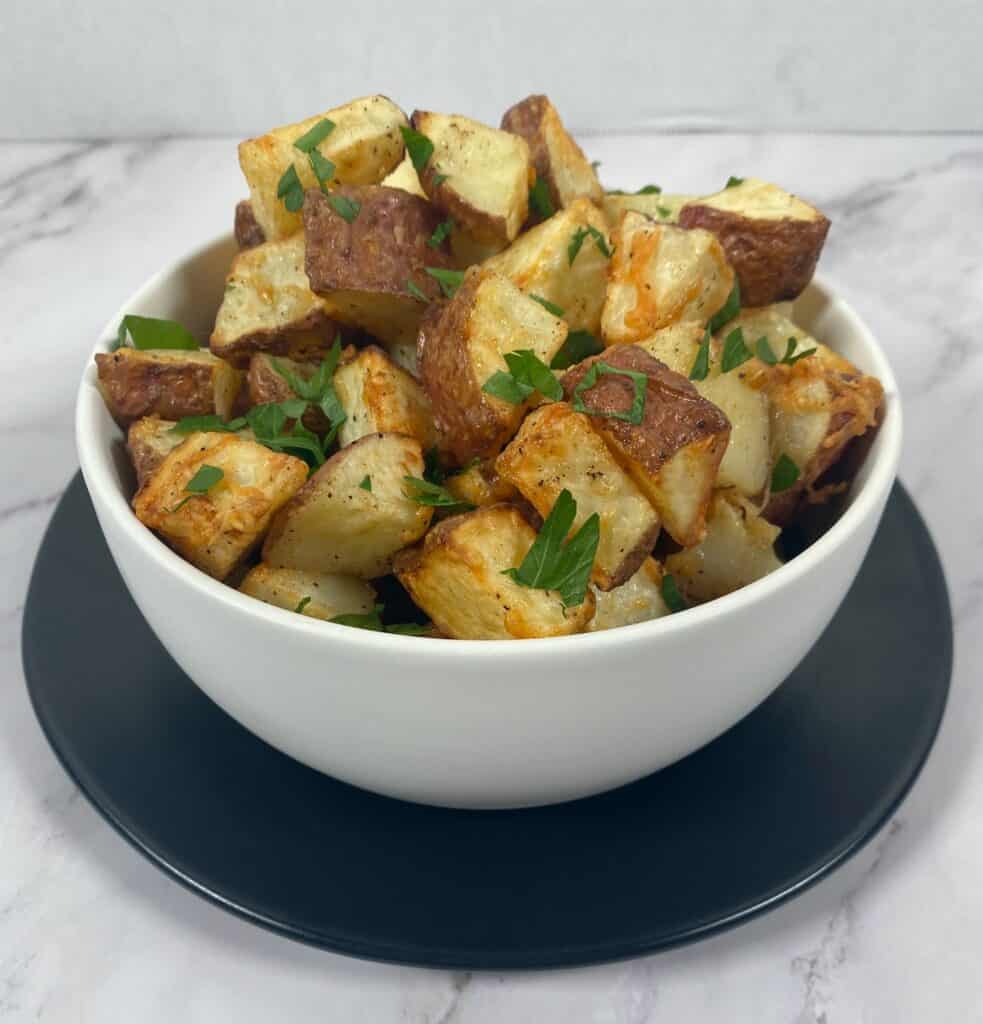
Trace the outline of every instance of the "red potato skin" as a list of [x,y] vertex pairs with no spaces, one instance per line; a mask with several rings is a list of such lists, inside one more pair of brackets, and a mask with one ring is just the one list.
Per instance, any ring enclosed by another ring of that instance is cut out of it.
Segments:
[[812,280],[831,222],[821,214],[809,221],[788,218],[779,220],[756,219],[702,205],[697,202],[684,205],[679,216],[680,227],[705,229],[717,237],[738,278],[742,305],[756,307],[796,298]]
[[331,192],[361,204],[359,211],[350,224],[335,211],[326,195],[314,188],[306,191],[303,212],[306,247],[305,265],[312,291],[329,295],[333,291],[357,291],[407,296],[407,282],[411,280],[431,301],[441,296],[439,283],[425,271],[425,267],[449,269],[453,266],[449,244],[446,239],[438,246],[429,246],[428,241],[443,218],[439,211],[424,199],[403,190],[380,186],[342,186]]
[[240,251],[255,247],[265,242],[267,237],[255,217],[252,205],[249,200],[241,200],[236,204],[234,220],[234,235]]
[[[606,416],[592,416],[595,427],[612,437],[633,459],[653,474],[681,448],[712,435],[722,435],[721,458],[730,434],[730,423],[721,410],[701,396],[688,380],[635,345],[617,345],[574,366],[562,378],[565,399],[572,402],[575,390],[594,363],[601,361],[615,368],[645,373],[648,379],[646,398],[642,422],[636,425]],[[596,385],[582,397],[588,410],[627,411],[631,406],[634,395],[634,381],[619,375],[600,375]]]

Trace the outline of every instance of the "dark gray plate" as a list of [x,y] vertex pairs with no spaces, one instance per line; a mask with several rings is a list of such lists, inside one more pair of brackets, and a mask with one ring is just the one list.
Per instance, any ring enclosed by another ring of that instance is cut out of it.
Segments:
[[946,701],[952,660],[951,618],[944,578],[930,536],[905,491],[896,487],[868,558],[837,616],[813,651],[768,702],[714,743],[661,773],[606,795],[551,808],[509,812],[463,812],[428,808],[374,796],[309,770],[256,739],[213,704],[171,660],[137,611],[108,553],[83,484],[77,476],[58,506],[38,557],[25,609],[23,643],[26,677],[39,722],[66,769],[105,818],[152,861],[190,888],[243,917],[295,939],[356,956],[421,965],[497,969],[575,965],[635,956],[707,936],[775,906],[825,875],[869,840],[909,789],[932,745]]

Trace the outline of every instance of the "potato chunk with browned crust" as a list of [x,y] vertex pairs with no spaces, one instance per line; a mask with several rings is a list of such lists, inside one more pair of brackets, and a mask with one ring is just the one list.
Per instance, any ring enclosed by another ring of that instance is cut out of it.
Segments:
[[338,438],[342,446],[350,444],[367,434],[376,433],[404,434],[416,438],[425,450],[435,444],[435,428],[429,400],[419,382],[410,373],[399,367],[382,349],[369,345],[335,371],[334,387],[348,419],[340,427]]
[[413,128],[428,138],[433,146],[433,154],[419,175],[422,187],[435,205],[448,214],[479,244],[494,247],[506,246],[518,235],[527,216],[531,169],[529,149],[525,140],[509,132],[499,130],[460,115],[449,115],[416,110],[411,119]]
[[408,498],[405,477],[423,477],[424,461],[420,442],[402,435],[376,434],[365,436],[332,456],[276,516],[263,548],[263,561],[273,566],[352,575],[369,579],[389,572],[394,554],[422,536],[430,524],[433,510]]
[[692,195],[649,192],[633,193],[609,192],[602,197],[601,208],[612,230],[620,223],[623,214],[629,211],[638,212],[655,221],[672,224],[678,223],[681,209],[687,203],[697,198]]
[[[566,399],[590,415],[592,424],[607,442],[613,453],[658,512],[665,528],[676,542],[685,546],[697,543],[703,535],[706,511],[730,434],[730,423],[718,408],[700,396],[691,383],[636,346],[616,346],[571,368],[562,379]],[[598,365],[594,386],[587,387],[589,374]],[[643,405],[637,418],[632,413],[640,399]],[[628,371],[636,377],[616,371]]]
[[294,145],[300,138],[327,119],[333,126],[315,147],[320,156],[334,164],[335,174],[331,184],[377,184],[398,165],[404,154],[404,145],[400,129],[407,124],[404,112],[386,97],[377,95],[364,97],[296,123],[276,128],[265,135],[242,142],[239,146],[239,163],[248,184],[255,219],[269,240],[283,238],[301,230],[300,213],[288,209],[278,193],[282,176],[292,165],[303,189],[318,185],[308,154]]
[[370,614],[375,606],[376,591],[368,582],[348,576],[272,567],[262,564],[250,570],[239,587],[241,592],[278,607],[322,620],[329,620],[341,614]]
[[187,416],[216,414],[227,419],[242,383],[242,375],[226,362],[204,350],[144,349],[121,347],[112,353],[96,353],[99,389],[111,414],[123,427],[141,417],[152,415],[174,420]]
[[600,538],[591,579],[600,590],[611,590],[628,580],[652,551],[661,526],[654,507],[612,455],[603,439],[595,431],[588,416],[573,411],[566,402],[547,404],[529,414],[515,437],[497,459],[496,467],[503,478],[513,484],[545,519],[562,490],[567,489],[577,504],[574,532],[595,512],[600,518]]
[[395,573],[416,604],[429,615],[444,636],[461,639],[490,640],[556,636],[580,632],[593,616],[595,599],[589,588],[582,605],[565,609],[558,593],[521,586],[503,573],[520,565],[537,535],[516,507],[502,503],[443,520],[428,533],[422,544],[402,553],[396,560]]
[[717,239],[708,232],[655,223],[637,212],[627,212],[612,234],[614,250],[602,317],[602,333],[607,344],[630,343],[641,340],[661,328],[677,322],[692,320],[705,324],[725,303],[733,286],[734,274]]
[[459,502],[479,507],[505,502],[518,503],[521,499],[515,486],[498,473],[493,459],[473,463],[463,470],[448,477],[444,482],[445,487]]
[[514,405],[481,389],[497,371],[508,372],[504,353],[530,349],[547,367],[567,336],[566,325],[521,291],[507,279],[488,270],[476,268],[468,272],[463,283],[449,303],[431,307],[421,329],[419,356],[420,378],[432,404],[440,448],[460,465],[474,457],[485,458],[495,456],[513,435],[533,398]]
[[[193,433],[165,459],[133,499],[135,515],[189,561],[216,579],[224,579],[262,538],[274,513],[294,495],[307,479],[307,466],[302,460],[273,451],[253,441],[228,433]],[[185,487],[205,465],[222,471],[222,477],[204,494],[190,494]]]
[[[400,188],[367,186],[337,188],[330,197],[315,189],[307,192],[303,213],[306,247],[306,271],[312,290],[324,298],[334,317],[390,343],[406,342],[415,338],[426,303],[413,294],[414,290],[432,300],[441,296],[440,286],[426,268],[441,270],[451,266],[449,245],[445,239],[435,246],[430,244],[442,215],[428,202]],[[351,220],[337,211],[330,201],[340,199],[355,204]]]
[[528,144],[532,163],[538,179],[546,184],[554,208],[558,210],[567,206],[578,197],[584,197],[600,203],[603,191],[592,166],[579,146],[566,130],[556,109],[546,95],[531,95],[509,108],[503,116],[500,128],[523,137]]
[[682,227],[707,229],[718,238],[739,280],[742,303],[749,307],[758,307],[797,297],[811,280],[831,222],[819,210],[774,185],[752,177],[715,194],[686,203],[678,216]]
[[591,201],[582,198],[573,200],[569,206],[544,222],[525,232],[507,249],[485,261],[484,266],[507,277],[527,294],[536,295],[559,307],[570,331],[585,330],[593,334],[599,333],[608,277],[610,243],[604,218]]
[[670,613],[661,593],[663,573],[657,561],[649,556],[627,582],[610,591],[597,590],[595,614],[587,629],[591,632],[619,627],[659,618]]
[[138,487],[143,485],[162,463],[168,454],[185,441],[186,436],[174,431],[175,421],[160,418],[154,414],[135,421],[130,425],[127,434],[127,449],[136,474]]

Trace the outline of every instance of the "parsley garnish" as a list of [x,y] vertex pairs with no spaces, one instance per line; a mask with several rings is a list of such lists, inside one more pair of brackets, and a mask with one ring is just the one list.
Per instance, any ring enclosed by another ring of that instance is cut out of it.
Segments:
[[662,190],[660,186],[653,184],[648,184],[639,189],[636,194],[640,195],[653,194],[658,194],[662,192]]
[[505,353],[504,357],[510,372],[496,371],[483,385],[482,390],[511,404],[519,404],[537,390],[546,397],[558,402],[562,397],[562,387],[550,369],[531,350],[525,349]]
[[308,465],[319,466],[325,462],[324,448],[333,438],[333,433],[322,443],[315,433],[304,427],[300,419],[296,417],[291,433],[283,433],[288,419],[295,418],[289,414],[297,410],[291,403],[267,403],[251,408],[247,414],[246,418],[257,442],[277,452],[291,452],[309,456]]
[[550,365],[551,369],[566,369],[592,355],[601,353],[604,349],[603,343],[588,331],[579,330],[569,332],[564,343],[553,358]]
[[381,615],[384,609],[383,604],[377,604],[371,613],[349,613],[336,616],[328,620],[333,623],[355,628],[406,635],[420,635],[426,632],[427,627],[416,623],[409,623],[389,625],[383,625]]
[[441,244],[448,236],[453,229],[454,223],[450,218],[438,224],[434,230],[427,243],[431,248],[438,248]]
[[565,608],[583,604],[600,537],[600,519],[597,513],[592,514],[573,537],[566,539],[576,516],[577,503],[567,489],[562,489],[536,538],[519,567],[506,569],[502,572],[519,585],[536,589],[557,591]]
[[464,271],[451,270],[426,266],[424,271],[437,280],[445,297],[452,298],[463,281],[464,277]]
[[361,203],[336,193],[328,194],[328,200],[333,209],[348,223],[352,223],[360,211]]
[[771,348],[767,338],[763,336],[755,343],[755,350],[759,359],[768,365],[773,366],[780,364],[793,365],[798,361],[811,355],[818,351],[815,347],[796,353],[797,339],[793,337],[788,338],[784,355],[779,360]]
[[436,173],[432,176],[431,187],[435,189],[440,186],[443,182],[447,180],[448,175],[439,173]]
[[307,605],[311,602],[311,596],[304,596],[298,603],[294,611],[299,614],[302,614]]
[[528,198],[529,204],[537,215],[545,220],[553,216],[555,211],[546,182],[537,176],[535,183],[530,189]]
[[740,287],[737,279],[735,278],[734,284],[723,306],[710,318],[708,326],[711,333],[716,333],[740,312]]
[[322,155],[318,150],[314,149],[308,155],[312,170],[322,190],[327,192],[327,186],[334,177],[336,169],[334,163]]
[[[634,425],[640,424],[643,418],[647,391],[648,378],[645,373],[613,367],[599,360],[591,366],[580,383],[574,389],[572,405],[575,411],[593,415],[622,420]],[[584,405],[582,394],[597,385],[599,375],[618,375],[627,377],[634,382],[634,395],[632,404],[629,410],[622,412],[591,409]]]
[[128,314],[122,317],[113,351],[125,345],[127,333],[132,340],[135,348],[141,350],[163,349],[174,350],[196,350],[200,348],[198,341],[180,323],[170,320]]
[[528,297],[535,301],[554,316],[562,318],[564,314],[563,309],[541,296],[532,293],[528,293]]
[[420,301],[427,303],[431,301],[426,294],[410,279],[408,279],[406,285],[407,290],[410,295]]
[[179,434],[188,434],[196,432],[236,432],[246,426],[246,421],[245,417],[239,417],[231,421],[225,422],[217,415],[208,415],[183,417],[171,428],[171,432]]
[[590,166],[596,175],[598,168],[602,165],[602,161],[598,160],[590,161]]
[[304,191],[295,166],[291,163],[279,180],[277,191],[277,197],[283,200],[287,210],[291,212],[297,212],[302,208],[304,200]]
[[604,236],[598,229],[591,225],[587,225],[576,229],[569,242],[567,251],[568,257],[568,265],[572,266],[582,247],[584,241],[588,236],[592,237],[599,250],[606,258],[611,258],[612,252]]
[[424,135],[412,128],[404,125],[399,128],[414,167],[418,175],[422,174],[434,151],[433,143]]
[[681,594],[674,578],[670,573],[663,576],[661,586],[661,595],[670,612],[674,613],[686,610],[688,606]]
[[[274,369],[287,383],[302,402],[316,405],[329,421],[329,433],[325,440],[325,447],[333,441],[337,431],[347,418],[345,411],[334,389],[333,377],[341,356],[341,339],[339,334],[328,354],[311,377],[306,379],[292,371],[274,358],[271,362]],[[288,409],[287,414],[294,418]]]
[[787,490],[795,484],[800,475],[800,470],[794,461],[782,452],[773,468],[771,483],[771,494],[780,493]]
[[366,475],[358,485],[358,487],[370,493],[372,492],[372,483],[370,475]]
[[335,127],[335,123],[325,117],[316,123],[313,127],[293,142],[294,147],[304,153],[310,153],[331,134]]
[[709,352],[711,333],[708,327],[701,342],[692,368],[689,374],[689,380],[703,381],[707,376],[709,371]]
[[427,482],[435,484],[442,484],[446,477],[446,472],[441,461],[439,450],[435,446],[428,449],[424,454],[424,478]]
[[657,205],[656,209],[658,214],[659,214],[660,218],[665,219],[670,217],[673,211],[669,208],[661,205]]
[[745,179],[740,177],[730,176],[726,182],[725,189],[727,189],[741,185]]
[[404,476],[404,482],[408,488],[403,492],[408,499],[418,504],[438,508],[460,508],[467,511],[475,507],[469,503],[459,500],[444,487],[440,484],[412,476]]
[[205,464],[200,467],[183,489],[189,493],[174,508],[170,509],[168,514],[173,514],[183,507],[192,497],[204,495],[224,477],[224,471],[220,468]]
[[746,344],[742,330],[739,326],[729,333],[725,338],[721,361],[721,373],[727,373],[753,358],[753,354]]

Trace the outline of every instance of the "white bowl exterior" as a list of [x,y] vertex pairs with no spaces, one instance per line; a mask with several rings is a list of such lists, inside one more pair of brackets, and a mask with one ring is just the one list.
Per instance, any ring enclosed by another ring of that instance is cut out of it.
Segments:
[[[735,724],[773,691],[815,643],[847,592],[868,549],[894,480],[901,446],[901,417],[896,383],[884,356],[858,317],[818,281],[803,298],[807,328],[885,384],[885,421],[853,486],[850,505],[829,532],[782,569],[732,595],[678,615],[606,632],[557,639],[488,643],[394,636],[335,626],[271,607],[216,582],[180,559],[134,518],[128,502],[129,474],[118,443],[120,434],[99,397],[91,365],[83,377],[77,408],[77,439],[82,470],[110,550],[140,610],[177,663],[218,704],[260,738],[318,770],[379,793],[439,805],[482,808],[536,805],[586,796],[636,779],[690,754]],[[206,336],[233,248],[222,239],[153,279],[121,311],[174,317]],[[121,312],[104,332],[110,337]]]

